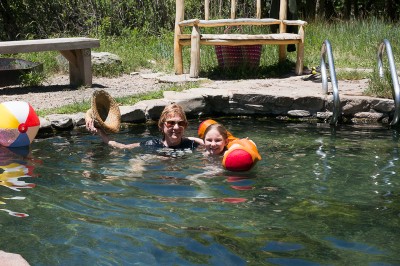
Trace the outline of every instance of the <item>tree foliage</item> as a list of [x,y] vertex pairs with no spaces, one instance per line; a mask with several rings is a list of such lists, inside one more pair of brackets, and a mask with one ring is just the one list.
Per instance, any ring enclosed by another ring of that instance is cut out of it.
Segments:
[[378,18],[382,18],[392,22],[398,21],[400,14],[400,3],[396,0],[298,0],[299,12],[304,19],[313,19],[317,18],[325,20],[331,20],[342,19],[346,20],[351,19],[365,19],[373,17]]
[[[120,35],[128,29],[138,29],[153,35],[165,30],[171,31],[174,27],[175,9],[175,0],[169,0],[40,0],[0,0],[0,40],[7,40],[45,38],[51,36],[83,36]],[[373,17],[382,18],[392,22],[397,22],[400,15],[400,3],[396,0],[294,0],[297,5],[298,17],[305,20],[312,20],[316,19],[329,21],[336,20],[363,19]],[[186,18],[200,17],[203,0],[185,0]],[[254,0],[238,0],[238,9],[242,17],[254,17]],[[216,14],[224,11],[229,9],[229,0],[210,0],[217,5]],[[268,9],[271,5],[271,0],[263,0],[264,14],[268,14]]]

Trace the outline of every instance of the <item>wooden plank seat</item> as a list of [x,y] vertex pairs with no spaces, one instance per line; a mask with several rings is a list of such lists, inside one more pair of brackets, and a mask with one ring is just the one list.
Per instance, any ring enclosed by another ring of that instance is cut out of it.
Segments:
[[59,51],[69,62],[69,68],[70,84],[74,86],[79,86],[83,85],[88,87],[92,86],[91,52],[91,48],[99,47],[100,43],[98,39],[79,37],[74,38],[64,38],[42,39],[30,40],[8,41],[0,42],[0,54],[11,54],[48,51]]
[[[240,45],[266,44],[296,44],[301,42],[301,38],[298,34],[285,33],[281,34],[271,34],[259,35],[237,34],[201,34],[200,44],[209,45],[234,45],[229,41],[236,41]],[[181,36],[180,39],[182,44],[190,45],[191,39],[191,34],[186,36]],[[186,42],[184,41],[186,38]]]
[[[205,0],[205,19],[195,19],[183,20],[184,16],[184,0],[176,0],[176,13],[174,43],[174,62],[176,74],[183,74],[183,65],[182,50],[183,46],[190,46],[190,77],[198,77],[200,69],[200,45],[222,45],[231,46],[254,45],[260,44],[263,45],[279,45],[279,62],[286,60],[286,45],[294,43],[297,47],[296,68],[295,70],[296,74],[301,75],[303,71],[304,59],[304,27],[308,23],[301,20],[286,20],[287,0],[280,0],[280,8],[279,19],[269,18],[260,18],[261,10],[261,1],[257,0],[257,18],[235,18],[236,0],[231,0],[231,19],[222,19],[208,20],[209,9],[208,11],[209,0]],[[279,26],[279,33],[251,34],[223,33],[225,34],[205,34],[201,32],[201,28],[209,28],[239,26],[270,26],[275,25]],[[287,26],[298,26],[298,33],[286,33]],[[192,27],[192,34],[184,33],[184,27]]]

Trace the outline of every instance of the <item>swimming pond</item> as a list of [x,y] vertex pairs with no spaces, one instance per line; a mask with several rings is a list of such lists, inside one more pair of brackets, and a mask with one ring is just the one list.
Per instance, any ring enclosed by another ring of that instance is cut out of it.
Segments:
[[[279,123],[261,119],[220,119],[236,137],[249,137],[255,141],[263,159],[249,172],[235,173],[222,170],[219,160],[204,158],[201,151],[156,156],[140,149],[128,151],[112,149],[102,144],[98,137],[87,134],[85,130],[79,130],[44,139],[35,139],[28,157],[5,151],[1,153],[2,175],[9,172],[9,183],[1,182],[0,226],[1,230],[0,249],[20,254],[32,265],[398,265],[400,245],[398,231],[400,218],[399,173],[399,135],[397,131],[380,127],[344,126],[333,129],[324,124],[292,123]],[[156,126],[129,126],[114,137],[122,142],[133,142],[159,135]],[[192,121],[187,135],[195,135],[198,121]]]

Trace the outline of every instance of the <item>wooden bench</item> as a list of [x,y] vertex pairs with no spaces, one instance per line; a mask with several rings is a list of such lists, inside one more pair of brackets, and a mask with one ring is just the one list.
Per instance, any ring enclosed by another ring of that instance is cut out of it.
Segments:
[[69,68],[70,84],[74,86],[79,86],[83,85],[88,87],[92,86],[91,52],[91,48],[99,47],[100,43],[98,39],[86,38],[55,38],[53,39],[21,40],[22,41],[8,41],[0,42],[0,54],[11,54],[48,51],[59,51],[69,62]]
[[[184,0],[176,0],[176,12],[174,42],[174,65],[176,74],[183,74],[183,61],[182,50],[183,46],[190,46],[190,77],[198,77],[200,69],[200,45],[225,45],[230,46],[253,45],[259,44],[264,45],[279,45],[279,62],[286,60],[286,47],[289,43],[297,45],[296,74],[301,75],[303,71],[304,61],[304,26],[308,23],[300,20],[286,20],[287,14],[287,0],[280,0],[279,19],[269,18],[261,18],[261,0],[257,0],[256,7],[256,18],[236,18],[236,0],[231,0],[231,19],[221,19],[209,20],[209,4],[210,0],[205,0],[204,6],[205,8],[205,20],[194,18],[195,19],[184,20]],[[223,27],[234,26],[267,26],[270,25],[279,25],[279,33],[274,34],[269,32],[265,34],[201,34],[201,28]],[[298,26],[298,33],[286,33],[286,27],[290,25]],[[184,27],[192,27],[191,34],[184,33]]]

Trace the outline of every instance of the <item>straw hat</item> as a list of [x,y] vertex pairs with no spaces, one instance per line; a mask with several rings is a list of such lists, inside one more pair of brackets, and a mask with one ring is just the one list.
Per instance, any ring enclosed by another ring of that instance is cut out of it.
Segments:
[[121,117],[120,110],[117,102],[105,91],[101,90],[98,90],[93,93],[92,98],[91,105],[91,109],[88,110],[87,115],[94,119],[96,127],[99,127],[106,131],[113,133],[117,133],[120,129]]

